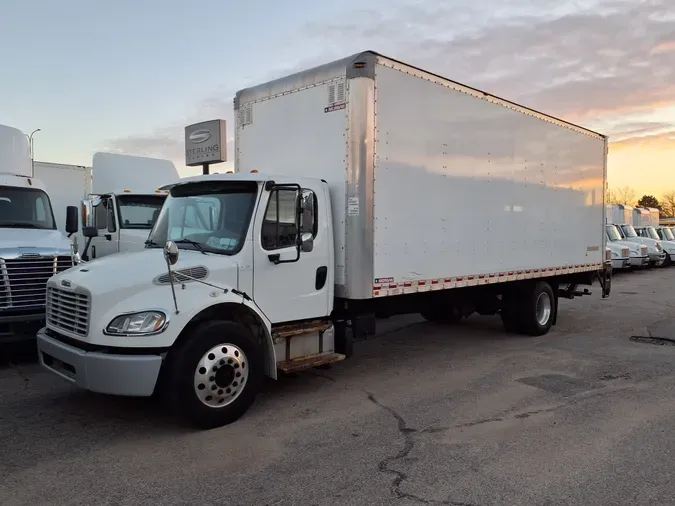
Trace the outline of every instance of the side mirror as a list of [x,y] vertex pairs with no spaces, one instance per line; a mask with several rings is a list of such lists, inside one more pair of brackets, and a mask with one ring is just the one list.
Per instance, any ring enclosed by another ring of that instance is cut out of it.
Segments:
[[303,252],[308,253],[312,251],[313,249],[313,235],[310,233],[303,233],[301,237],[301,249]]
[[73,234],[77,232],[79,228],[79,224],[78,209],[76,206],[67,206],[66,211],[66,216],[65,229],[69,237]]
[[93,238],[98,237],[98,230],[96,227],[88,226],[84,226],[82,232],[83,232],[83,236],[87,238]]
[[168,265],[175,265],[178,260],[179,256],[179,251],[178,247],[175,242],[171,241],[167,241],[164,247],[163,254],[164,252],[164,257]]
[[85,199],[81,201],[82,217],[82,227],[94,226],[94,217],[93,204],[90,199]]
[[315,219],[314,210],[315,212],[314,199],[314,193],[311,191],[306,191],[301,194],[300,199],[299,210],[301,214],[300,220],[302,233],[308,232],[313,234]]
[[108,200],[107,217],[107,230],[110,234],[116,232],[116,215],[114,209],[112,205],[112,200]]

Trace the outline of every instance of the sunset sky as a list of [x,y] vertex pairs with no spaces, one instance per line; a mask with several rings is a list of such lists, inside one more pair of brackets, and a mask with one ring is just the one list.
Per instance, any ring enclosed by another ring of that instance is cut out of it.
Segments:
[[183,126],[193,122],[220,117],[232,124],[232,96],[237,89],[370,48],[439,74],[610,135],[609,187],[632,186],[638,194],[660,195],[675,188],[675,2],[671,0],[474,0],[344,0],[340,2],[250,0],[246,2],[162,0],[99,2],[88,0],[7,0],[0,7],[0,122],[28,131],[43,129],[35,135],[36,160],[89,165],[94,151],[107,150],[173,159],[184,176],[199,171],[183,167]]

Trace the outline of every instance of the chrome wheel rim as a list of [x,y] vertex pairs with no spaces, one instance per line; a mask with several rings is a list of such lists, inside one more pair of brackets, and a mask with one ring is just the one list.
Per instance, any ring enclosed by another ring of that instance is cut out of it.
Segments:
[[212,348],[204,354],[194,370],[194,391],[201,402],[205,405],[212,408],[222,408],[234,402],[244,390],[248,377],[249,364],[243,351],[238,346],[229,343],[219,345]]
[[543,326],[547,324],[550,318],[552,310],[552,305],[550,296],[546,293],[541,293],[538,297],[536,304],[536,318],[538,323]]

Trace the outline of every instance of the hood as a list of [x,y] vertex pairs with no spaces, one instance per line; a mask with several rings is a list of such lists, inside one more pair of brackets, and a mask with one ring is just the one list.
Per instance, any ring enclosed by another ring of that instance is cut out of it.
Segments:
[[[119,253],[107,256],[79,265],[52,277],[49,283],[58,286],[65,280],[73,286],[80,286],[89,290],[94,297],[98,294],[112,295],[118,293],[120,297],[127,297],[156,286],[156,278],[163,275],[169,275],[162,248],[149,248],[139,252]],[[192,268],[205,267],[207,274],[204,281],[219,285],[227,284],[231,287],[238,287],[238,264],[232,259],[223,255],[207,254],[190,250],[180,250],[179,261],[172,267],[173,271]]]
[[618,241],[607,241],[607,246],[611,251],[621,255],[624,248],[630,251],[637,248],[637,246],[633,244],[633,248],[631,248],[626,244],[619,243]]
[[5,249],[19,250],[28,252],[32,249],[39,249],[41,252],[67,254],[71,251],[70,240],[63,235],[59,230],[31,229],[7,228],[0,228],[0,250]]
[[139,251],[145,250],[145,242],[148,238],[150,231],[149,229],[121,229],[120,238],[120,251],[126,252]]

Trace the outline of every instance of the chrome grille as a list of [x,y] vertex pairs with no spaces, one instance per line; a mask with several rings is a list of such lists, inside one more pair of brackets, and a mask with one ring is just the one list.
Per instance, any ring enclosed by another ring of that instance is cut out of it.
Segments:
[[64,290],[50,286],[47,290],[46,319],[48,325],[68,332],[84,336],[88,335],[91,296],[87,293],[84,293]]
[[622,248],[621,253],[623,258],[625,258],[629,257],[629,248]]
[[57,273],[72,267],[72,261],[70,256],[45,257],[5,259],[0,259],[0,310],[21,310],[43,308],[45,304],[46,286],[48,279]]

